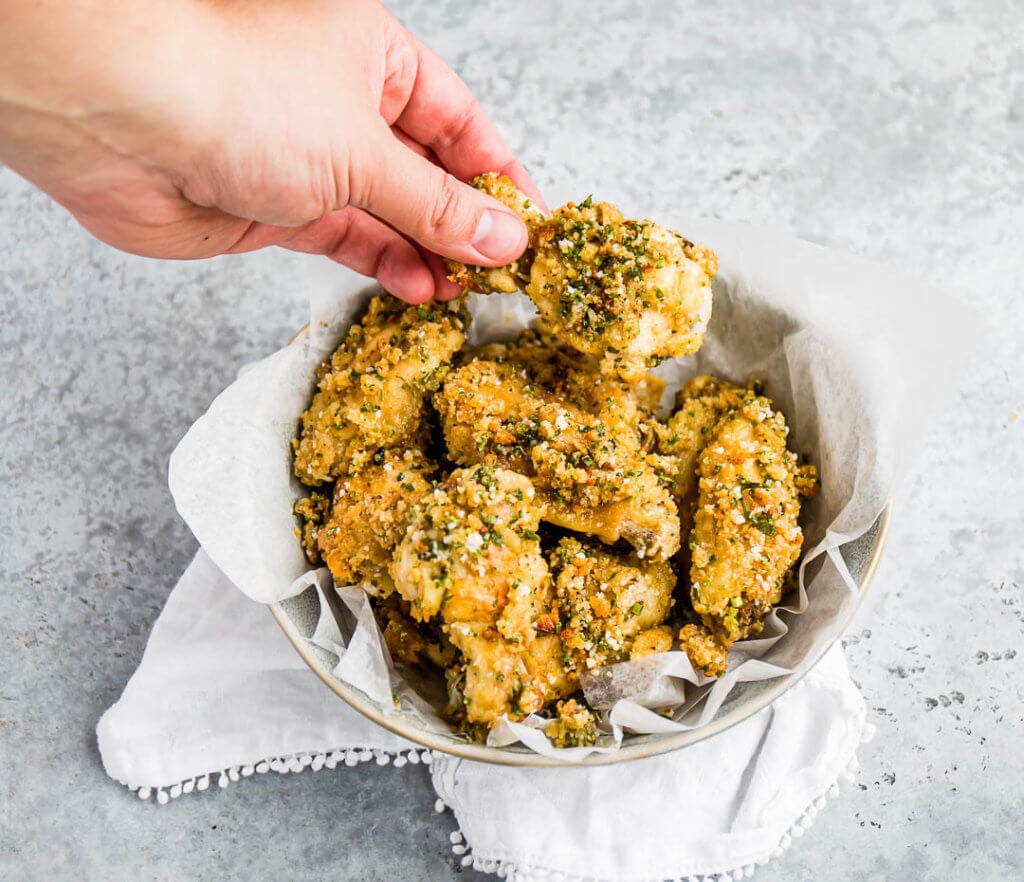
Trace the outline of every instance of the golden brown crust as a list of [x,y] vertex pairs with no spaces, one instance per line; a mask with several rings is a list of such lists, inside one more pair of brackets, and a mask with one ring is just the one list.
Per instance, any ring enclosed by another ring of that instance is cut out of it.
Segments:
[[380,451],[358,474],[341,476],[336,481],[330,515],[316,533],[317,548],[321,558],[331,571],[336,583],[342,585],[358,582],[371,595],[387,596],[393,589],[388,569],[394,551],[405,532],[413,505],[431,490],[438,466],[416,448]]
[[698,459],[699,488],[691,541],[691,602],[711,632],[725,645],[760,632],[764,618],[781,598],[785,575],[798,558],[803,538],[797,519],[800,508],[796,486],[796,456],[786,448],[788,429],[782,415],[774,410],[770,400],[749,390],[738,408],[727,411],[716,425]]
[[504,175],[488,172],[475,178],[471,184],[514,210],[527,223],[528,243],[522,256],[511,264],[495,268],[468,265],[454,260],[446,260],[448,278],[463,289],[490,293],[494,292],[511,293],[519,289],[528,281],[535,240],[535,224],[546,217],[543,212]]
[[677,578],[668,563],[644,561],[633,555],[618,554],[595,543],[565,537],[550,555],[549,561],[555,580],[556,604],[562,624],[560,632],[566,655],[566,665],[571,670],[583,670],[627,660],[640,633],[659,625],[667,619],[673,603],[672,596]]
[[598,719],[594,712],[574,699],[557,702],[555,718],[545,731],[554,746],[560,748],[591,746],[596,742],[598,735]]
[[446,633],[463,657],[460,692],[467,722],[491,726],[503,713],[518,719],[571,690],[570,676],[561,665],[561,646],[556,636],[546,633],[553,598],[550,575],[540,549],[537,531],[542,506],[529,479],[509,470],[483,466],[457,470],[414,507],[407,531],[396,552],[390,570],[398,593],[410,603],[410,615],[419,621],[441,620]]
[[375,297],[362,321],[352,327],[332,357],[321,366],[317,391],[301,420],[299,436],[293,442],[295,476],[304,484],[315,487],[362,468],[379,449],[407,446],[421,429],[426,412],[428,394],[435,390],[449,369],[452,356],[462,345],[468,317],[462,305],[427,304],[410,308],[390,296]]
[[550,499],[543,518],[559,525],[598,536],[610,543],[624,538],[648,556],[667,560],[679,547],[679,522],[675,507],[642,450],[641,435],[631,418],[612,418],[612,404],[596,416],[565,400],[537,381],[532,367],[509,360],[498,362],[477,359],[453,371],[435,398],[450,456],[461,465],[484,463],[525,473]]
[[728,648],[711,633],[705,625],[688,624],[681,627],[679,635],[680,649],[686,653],[694,670],[703,672],[706,676],[717,677],[724,674],[728,667]]
[[633,380],[644,376],[647,368],[663,359],[691,354],[699,348],[711,316],[711,269],[717,269],[717,259],[706,246],[696,246],[670,230],[646,220],[628,220],[610,203],[592,203],[589,199],[578,206],[570,203],[556,210],[551,218],[537,225],[537,245],[526,292],[539,308],[539,329],[579,351],[601,357],[601,371]]

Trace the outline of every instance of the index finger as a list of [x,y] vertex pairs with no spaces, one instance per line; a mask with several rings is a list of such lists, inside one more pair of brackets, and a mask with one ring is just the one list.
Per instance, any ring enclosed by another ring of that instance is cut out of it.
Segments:
[[439,56],[403,29],[399,38],[405,44],[393,47],[392,53],[415,70],[414,76],[401,76],[397,94],[388,97],[382,111],[388,120],[420,144],[433,151],[447,170],[462,180],[468,180],[483,172],[492,171],[507,175],[519,188],[547,212],[547,207],[538,189],[465,83]]

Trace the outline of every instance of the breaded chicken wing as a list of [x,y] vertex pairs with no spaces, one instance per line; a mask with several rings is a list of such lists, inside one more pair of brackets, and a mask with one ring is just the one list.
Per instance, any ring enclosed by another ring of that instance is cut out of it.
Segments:
[[362,321],[351,328],[336,352],[320,367],[318,388],[308,410],[302,415],[300,434],[293,442],[295,475],[304,485],[315,487],[363,467],[379,449],[406,446],[422,428],[428,395],[437,388],[450,366],[451,358],[463,343],[468,316],[463,307],[433,303],[410,307],[389,296],[375,297]]
[[686,624],[680,629],[679,636],[680,649],[686,653],[694,670],[702,671],[706,676],[717,677],[726,673],[728,666],[728,647],[703,624]]
[[[710,433],[710,440],[698,457],[698,499],[689,546],[691,553],[691,601],[710,633],[725,646],[761,631],[764,617],[781,598],[785,577],[799,555],[803,534],[797,522],[800,507],[797,486],[798,467],[795,454],[786,448],[788,430],[783,415],[773,410],[770,400],[751,391],[745,394],[738,408],[728,410]],[[806,468],[804,484],[816,484],[813,467]]]
[[548,558],[555,581],[556,604],[562,624],[560,632],[569,670],[585,670],[625,660],[630,657],[634,642],[645,632],[662,624],[669,615],[676,576],[667,562],[648,562],[631,555],[620,554],[591,542],[583,542],[573,538],[564,538]]
[[569,203],[537,227],[537,244],[526,292],[541,311],[537,322],[542,333],[550,334],[579,351],[601,356],[601,371],[629,378],[642,378],[648,367],[666,358],[692,354],[700,347],[711,315],[712,299],[711,282],[719,266],[714,252],[648,220],[628,220],[610,203],[592,204],[589,199],[577,206]]
[[522,286],[540,310],[539,330],[580,352],[600,357],[601,371],[633,380],[643,376],[647,368],[665,358],[693,354],[700,346],[711,315],[711,282],[718,269],[717,255],[705,246],[695,244],[676,233],[647,220],[628,220],[611,203],[593,203],[589,198],[578,206],[570,203],[556,210],[551,217],[544,217],[508,179],[488,173],[473,182],[519,212],[531,233],[526,252],[515,264],[492,271],[450,262],[450,278],[467,289],[511,292]]
[[578,352],[535,330],[525,330],[513,343],[505,344],[497,360],[509,360],[528,368],[535,381],[562,399],[598,418],[615,431],[629,429],[636,433],[643,449],[648,449],[653,441],[654,419],[666,383],[651,373],[627,382],[614,375],[599,373],[599,359]]
[[675,410],[667,421],[656,425],[656,451],[665,457],[664,466],[673,495],[679,505],[681,519],[687,523],[684,532],[689,532],[690,511],[696,503],[697,478],[696,469],[699,455],[707,445],[714,427],[725,412],[742,406],[744,396],[754,397],[754,391],[705,374],[694,378],[685,383],[677,394]]
[[475,360],[453,371],[434,399],[451,457],[462,466],[480,463],[511,469],[529,476],[549,498],[544,519],[570,528],[598,535],[608,543],[624,538],[646,555],[665,560],[679,548],[678,518],[674,504],[645,458],[637,431],[629,425],[605,420],[565,401],[535,381],[529,367],[510,361]]
[[542,505],[529,478],[505,469],[478,466],[474,469],[458,469],[414,507],[407,531],[395,554],[390,571],[399,594],[409,602],[412,618],[424,621],[440,618],[452,643],[463,655],[459,684],[467,722],[490,726],[504,713],[518,718],[575,689],[561,662],[561,648],[555,636],[551,579],[536,534]]
[[589,746],[596,742],[598,735],[598,718],[587,706],[572,699],[561,701],[556,705],[556,716],[545,732],[555,747],[561,748]]
[[369,464],[355,475],[338,477],[329,516],[316,533],[317,551],[339,585],[359,583],[370,595],[386,596],[394,590],[388,571],[394,550],[405,534],[412,506],[431,491],[437,466],[419,450],[395,448],[379,452]]
[[449,278],[465,290],[473,290],[485,293],[498,292],[511,293],[521,288],[527,283],[536,240],[535,225],[546,217],[541,210],[505,175],[489,172],[474,178],[472,185],[513,209],[526,222],[528,231],[528,244],[522,256],[511,264],[496,268],[469,266],[456,261],[448,260]]

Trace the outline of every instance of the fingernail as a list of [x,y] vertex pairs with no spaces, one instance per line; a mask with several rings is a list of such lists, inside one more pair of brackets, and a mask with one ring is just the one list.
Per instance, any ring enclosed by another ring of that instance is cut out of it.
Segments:
[[490,260],[505,262],[510,262],[520,255],[525,244],[525,224],[516,216],[506,212],[487,210],[481,217],[475,232],[472,244],[479,254]]

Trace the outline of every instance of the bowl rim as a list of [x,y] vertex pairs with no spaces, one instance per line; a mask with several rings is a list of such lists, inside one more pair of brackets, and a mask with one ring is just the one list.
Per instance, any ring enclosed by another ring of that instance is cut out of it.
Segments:
[[[280,602],[268,604],[273,617],[305,663],[330,690],[364,716],[393,733],[423,747],[439,751],[464,759],[508,766],[533,767],[552,767],[597,766],[642,759],[681,749],[721,733],[751,717],[775,701],[801,681],[844,634],[860,607],[880,564],[887,543],[893,505],[890,498],[871,526],[877,525],[877,533],[867,562],[859,578],[858,602],[852,605],[833,636],[789,673],[768,681],[772,684],[752,701],[726,713],[703,726],[675,733],[663,734],[658,739],[633,745],[626,742],[616,751],[591,753],[581,761],[570,762],[529,751],[509,751],[484,744],[454,742],[442,735],[418,729],[371,706],[360,692],[334,676],[311,651],[306,640],[288,616]],[[289,345],[297,344],[309,331],[308,323],[290,340]]]

